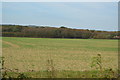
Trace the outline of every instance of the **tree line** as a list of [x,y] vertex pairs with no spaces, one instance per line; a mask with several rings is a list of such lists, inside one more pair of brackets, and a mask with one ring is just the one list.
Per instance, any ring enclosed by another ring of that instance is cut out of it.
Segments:
[[120,37],[119,31],[98,31],[94,30],[82,29],[73,29],[62,26],[59,28],[52,27],[46,26],[30,26],[14,25],[1,25],[2,29],[2,36],[5,37],[27,37],[42,38],[72,38],[87,39],[118,39],[120,38],[119,35]]

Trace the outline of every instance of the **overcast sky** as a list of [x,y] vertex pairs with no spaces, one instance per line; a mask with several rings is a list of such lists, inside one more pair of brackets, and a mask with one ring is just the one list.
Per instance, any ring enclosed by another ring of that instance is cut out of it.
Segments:
[[103,30],[112,31],[118,30],[118,3],[116,2],[43,2],[45,3],[41,2],[3,2],[2,5],[2,23],[5,24],[15,24],[32,25],[42,25],[53,26],[57,27],[64,26],[72,28],[87,29]]

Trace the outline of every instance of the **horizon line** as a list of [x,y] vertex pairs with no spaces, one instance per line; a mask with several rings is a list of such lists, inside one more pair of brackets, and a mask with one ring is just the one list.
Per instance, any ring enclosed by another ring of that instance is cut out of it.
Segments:
[[100,31],[104,31],[111,32],[120,31],[119,27],[118,30],[106,30],[94,29],[82,28],[70,27],[62,25],[58,26],[54,26],[46,25],[41,25],[29,24],[11,24],[13,23],[9,24],[8,23],[6,24],[2,23],[4,24],[0,24],[1,26],[6,25],[16,25],[23,26],[27,26],[31,27],[29,26],[33,27],[31,26],[36,27],[34,26],[38,27],[42,26],[49,27],[59,28],[63,26],[64,27],[74,29],[78,29],[87,30],[91,30]]
[[62,26],[67,28],[76,29],[89,30],[101,31],[105,31],[110,32],[120,31],[119,27],[118,30],[106,30],[94,29],[83,28],[71,27],[62,25],[58,26],[54,26],[46,25],[41,25],[29,24],[15,24],[9,23],[11,24],[7,23],[3,24],[5,23],[3,23],[1,24],[0,25],[16,25],[23,26],[27,26],[31,27],[29,26],[33,27],[31,26],[36,27],[34,26],[38,27],[42,26],[51,27],[58,28],[62,27]]

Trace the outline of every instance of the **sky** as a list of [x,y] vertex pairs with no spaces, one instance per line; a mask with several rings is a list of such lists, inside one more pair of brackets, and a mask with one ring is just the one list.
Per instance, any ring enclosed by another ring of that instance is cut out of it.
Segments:
[[118,29],[118,3],[116,2],[3,2],[2,5],[2,24],[12,24],[29,25],[36,25],[40,26],[41,25],[55,27],[65,26],[65,27],[81,29],[101,30],[108,31],[117,31]]
[[3,2],[119,2],[119,0],[0,0]]

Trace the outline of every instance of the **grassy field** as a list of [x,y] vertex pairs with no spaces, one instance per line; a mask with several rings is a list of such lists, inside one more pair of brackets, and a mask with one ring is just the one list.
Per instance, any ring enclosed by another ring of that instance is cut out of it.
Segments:
[[101,54],[102,58],[102,67],[105,68],[112,68],[113,70],[117,70],[118,68],[118,40],[112,40],[94,39],[57,39],[39,38],[23,38],[7,37],[3,37],[2,40],[2,54],[5,58],[5,62],[4,67],[8,68],[9,69],[17,69],[21,72],[28,72],[33,71],[33,70],[37,72],[39,71],[43,71],[47,70],[49,63],[48,65],[48,60],[52,60],[53,66],[54,64],[54,69],[58,71],[92,71],[95,69],[91,68],[91,64],[92,58],[96,56],[97,54]]

